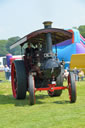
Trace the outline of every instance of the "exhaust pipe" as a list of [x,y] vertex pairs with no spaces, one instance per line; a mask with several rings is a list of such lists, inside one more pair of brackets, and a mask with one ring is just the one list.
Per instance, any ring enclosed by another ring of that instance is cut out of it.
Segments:
[[[50,31],[49,33],[46,33],[46,52],[48,53],[52,53],[52,39]],[[44,28],[47,29],[47,28],[51,28],[52,22],[51,21],[47,21],[42,24],[44,24]]]

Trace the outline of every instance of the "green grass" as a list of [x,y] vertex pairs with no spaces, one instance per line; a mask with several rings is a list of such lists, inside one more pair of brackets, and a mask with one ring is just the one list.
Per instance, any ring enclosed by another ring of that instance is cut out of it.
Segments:
[[[77,82],[77,99],[76,103],[72,104],[69,103],[69,99],[68,92],[67,90],[63,91],[62,95],[59,97],[55,97],[53,98],[49,97],[46,91],[40,92],[36,92],[36,104],[32,106],[29,105],[29,95],[27,92],[27,96],[25,100],[15,100],[12,95],[11,87],[11,83],[5,80],[4,78],[4,73],[0,73],[0,79],[2,79],[4,80],[1,84],[0,82],[0,128],[85,128],[85,81],[83,81]],[[63,83],[66,84],[66,83],[67,82]]]

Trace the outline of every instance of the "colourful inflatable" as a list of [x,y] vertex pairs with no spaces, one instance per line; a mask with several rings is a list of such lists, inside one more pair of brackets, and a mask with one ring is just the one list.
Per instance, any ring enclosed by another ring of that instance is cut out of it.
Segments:
[[71,59],[72,54],[78,54],[85,53],[85,40],[79,32],[78,30],[74,29],[68,29],[67,31],[73,32],[72,33],[72,39],[68,40],[65,41],[60,43],[60,44],[55,45],[57,46],[53,46],[53,51],[56,52],[57,50],[58,57],[60,61],[61,61],[63,58],[66,63],[65,67],[68,67]]
[[72,54],[70,64],[70,68],[72,71],[75,67],[80,70],[81,68],[84,72],[85,74],[85,54]]

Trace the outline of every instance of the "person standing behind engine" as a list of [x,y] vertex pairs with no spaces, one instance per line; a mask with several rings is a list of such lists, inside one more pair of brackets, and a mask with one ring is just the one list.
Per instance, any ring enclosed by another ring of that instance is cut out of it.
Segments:
[[9,67],[9,81],[11,81],[11,64]]
[[79,80],[78,77],[79,70],[75,67],[73,70],[73,72],[75,76],[75,81],[78,81]]
[[7,80],[9,80],[9,68],[6,64],[4,68],[5,74],[6,81]]

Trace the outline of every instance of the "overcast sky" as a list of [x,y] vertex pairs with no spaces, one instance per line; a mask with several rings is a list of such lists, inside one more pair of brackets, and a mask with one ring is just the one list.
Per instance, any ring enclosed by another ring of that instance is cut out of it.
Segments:
[[11,37],[18,36],[22,37],[29,33],[38,29],[39,29],[43,28],[43,24],[41,24],[45,21],[51,21],[53,22],[52,27],[61,28],[65,28],[65,29],[74,27],[75,26],[77,27],[81,25],[85,25],[85,0],[0,0],[0,39],[7,39]]

